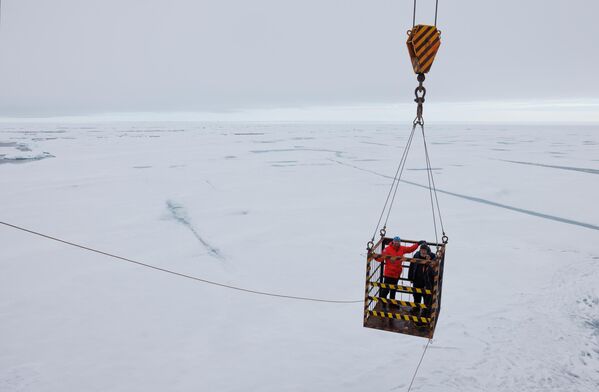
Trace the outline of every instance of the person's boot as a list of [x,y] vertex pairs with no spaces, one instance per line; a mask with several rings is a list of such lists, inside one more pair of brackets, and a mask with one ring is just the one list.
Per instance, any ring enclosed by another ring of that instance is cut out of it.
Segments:
[[384,302],[381,301],[381,309],[383,312],[387,312],[388,306],[388,304]]

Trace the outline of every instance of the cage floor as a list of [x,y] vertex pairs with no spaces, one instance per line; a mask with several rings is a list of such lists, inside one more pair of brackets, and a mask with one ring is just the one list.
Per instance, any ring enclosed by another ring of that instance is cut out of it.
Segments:
[[[364,325],[365,327],[383,330],[393,332],[428,338],[432,338],[434,330],[426,326],[417,326],[414,322],[410,321],[386,318],[369,315]],[[383,303],[378,302],[373,310],[376,311],[381,311],[394,313],[409,314],[412,308],[399,306],[389,305],[388,310],[382,307]]]

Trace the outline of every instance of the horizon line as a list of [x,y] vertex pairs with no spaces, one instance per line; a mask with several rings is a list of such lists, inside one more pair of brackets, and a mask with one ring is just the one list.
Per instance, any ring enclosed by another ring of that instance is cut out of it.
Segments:
[[[313,105],[270,107],[262,107],[198,111],[188,110],[126,111],[60,114],[29,114],[0,116],[0,123],[79,122],[237,122],[245,121],[250,122],[394,122],[411,120],[415,113],[416,107],[414,103],[360,103],[340,105]],[[425,104],[424,115],[426,123],[561,123],[592,124],[599,123],[599,99],[544,99],[546,100],[433,102]]]

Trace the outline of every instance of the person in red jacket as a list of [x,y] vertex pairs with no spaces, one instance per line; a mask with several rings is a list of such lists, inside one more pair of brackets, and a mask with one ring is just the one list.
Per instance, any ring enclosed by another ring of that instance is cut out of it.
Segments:
[[[379,262],[384,262],[383,269],[383,282],[388,284],[397,285],[397,284],[402,272],[402,259],[400,258],[394,260],[382,257],[375,259]],[[383,256],[399,257],[403,257],[405,254],[413,252],[417,249],[420,244],[425,244],[425,241],[421,241],[411,246],[401,246],[401,238],[397,236],[393,238],[392,243],[385,248],[382,253]],[[386,298],[388,294],[391,299],[395,299],[396,290],[391,289],[381,288],[379,295],[382,298]]]

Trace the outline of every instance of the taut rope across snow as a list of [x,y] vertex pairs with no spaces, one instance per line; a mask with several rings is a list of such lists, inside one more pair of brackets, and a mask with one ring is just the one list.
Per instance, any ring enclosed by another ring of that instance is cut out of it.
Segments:
[[422,355],[418,364],[413,375],[407,391],[408,392],[410,392],[411,389],[423,359],[426,353],[430,343],[431,343],[432,339],[429,339],[423,351]]
[[134,264],[151,269],[181,277],[208,284],[225,288],[244,292],[259,295],[282,298],[292,300],[310,301],[315,302],[343,304],[362,303],[364,299],[356,300],[337,300],[307,297],[267,292],[239,287],[213,281],[163,268],[155,266],[139,261],[134,260],[121,256],[82,245],[65,240],[15,225],[6,222],[0,221],[2,225],[25,232],[54,241],[110,257],[116,259]]
[[[356,301],[352,300],[335,300],[297,296],[260,291],[234,286],[212,281],[194,276],[177,272],[138,261],[82,245],[58,238],[22,227],[2,221],[0,221],[2,225],[31,234],[71,246],[110,257],[123,261],[162,272],[216,286],[258,295],[261,295],[286,299],[339,304],[363,303],[362,299]],[[411,388],[415,378],[431,340],[429,339],[425,347],[417,367],[413,375],[408,391],[409,392]]]

